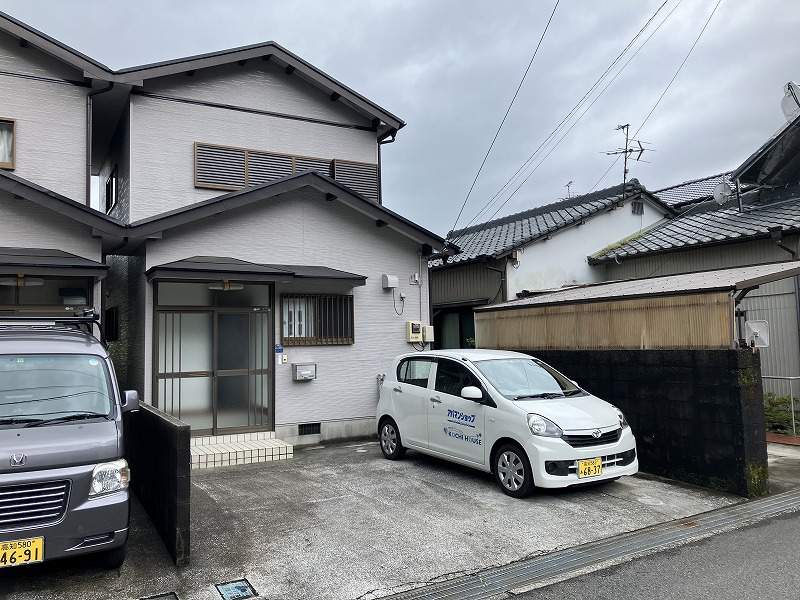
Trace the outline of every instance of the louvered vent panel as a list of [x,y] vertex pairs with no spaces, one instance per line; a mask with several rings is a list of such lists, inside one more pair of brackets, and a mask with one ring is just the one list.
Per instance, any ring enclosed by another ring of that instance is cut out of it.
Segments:
[[237,189],[245,187],[245,151],[241,149],[229,148],[197,144],[195,154],[195,187],[207,187],[219,189]]
[[378,168],[375,164],[358,163],[336,160],[334,166],[334,175],[336,180],[349,187],[366,198],[377,202],[379,201]]
[[292,156],[257,152],[248,152],[248,178],[247,185],[254,186],[284,177],[289,176],[293,174],[292,161]]
[[295,157],[295,173],[297,174],[308,171],[314,171],[326,176],[331,176],[331,165],[332,161],[324,159],[320,159],[307,157]]

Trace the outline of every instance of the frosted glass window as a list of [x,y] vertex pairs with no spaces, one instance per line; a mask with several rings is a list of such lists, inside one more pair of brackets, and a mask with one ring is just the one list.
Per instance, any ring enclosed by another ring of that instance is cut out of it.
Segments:
[[208,283],[190,283],[168,282],[160,282],[158,285],[158,294],[157,301],[160,306],[209,306],[213,305],[213,296],[212,291],[208,289]]
[[13,121],[5,120],[0,120],[0,168],[13,169],[15,160],[15,125]]

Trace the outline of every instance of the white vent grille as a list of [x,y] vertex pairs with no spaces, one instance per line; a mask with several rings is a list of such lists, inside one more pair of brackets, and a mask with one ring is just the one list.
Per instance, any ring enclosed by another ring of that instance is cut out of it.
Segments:
[[328,160],[309,157],[295,157],[295,173],[300,173],[308,171],[314,171],[326,176],[331,176],[331,165],[332,161]]
[[334,160],[334,178],[366,198],[377,202],[379,201],[378,178],[378,169],[376,164],[361,163],[339,160]]
[[248,152],[247,186],[253,186],[258,185],[284,177],[290,176],[294,173],[293,168],[293,161],[292,156],[276,154],[256,152]]

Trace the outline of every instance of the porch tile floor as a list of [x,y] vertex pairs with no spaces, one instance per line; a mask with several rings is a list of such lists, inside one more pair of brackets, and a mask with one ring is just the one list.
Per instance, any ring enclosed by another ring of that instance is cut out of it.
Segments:
[[234,434],[217,436],[201,436],[192,438],[190,450],[191,454],[191,469],[200,469],[266,462],[277,460],[285,460],[293,457],[293,446],[275,438],[273,432],[259,432],[255,433]]

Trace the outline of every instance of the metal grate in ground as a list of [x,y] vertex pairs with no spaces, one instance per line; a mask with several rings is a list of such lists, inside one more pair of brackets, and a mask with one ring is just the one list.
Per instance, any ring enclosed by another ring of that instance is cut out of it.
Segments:
[[727,507],[563,550],[425,586],[387,597],[396,600],[481,600],[513,597],[515,590],[520,591],[602,564],[616,563],[691,542],[721,532],[774,517],[781,514],[800,510],[800,488],[780,494]]

